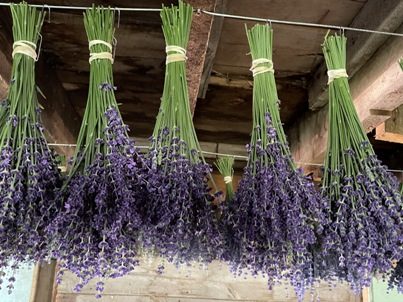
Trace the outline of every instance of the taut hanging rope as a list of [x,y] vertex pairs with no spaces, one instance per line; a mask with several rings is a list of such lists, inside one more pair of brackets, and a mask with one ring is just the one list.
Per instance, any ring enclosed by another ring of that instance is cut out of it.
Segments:
[[332,83],[334,79],[341,78],[348,78],[348,73],[347,75],[346,69],[331,69],[333,70],[328,70],[327,75],[328,73],[328,83],[326,84],[330,85],[331,81]]
[[13,43],[13,48],[12,57],[14,58],[15,55],[19,53],[19,54],[23,54],[30,57],[35,61],[37,61],[36,44],[30,41],[24,40],[20,40]]
[[102,40],[91,40],[89,43],[89,50],[90,48],[90,51],[92,46],[100,44],[106,46],[110,49],[110,52],[90,52],[89,64],[90,63],[91,65],[91,62],[97,59],[106,59],[110,60],[112,64],[114,63],[114,59],[112,53],[112,48],[113,50],[112,44]]
[[[168,45],[165,50],[166,50],[167,55],[166,60],[166,64],[177,62],[185,61],[187,60],[186,51],[184,48],[176,45]],[[168,53],[170,52],[176,52],[174,53]]]
[[230,176],[225,176],[224,179],[225,184],[228,184],[232,182],[233,178]]
[[[252,65],[250,69],[250,71],[252,71],[254,77],[257,75],[268,72],[274,73],[273,63],[272,60],[265,58],[260,58],[252,61]],[[268,66],[266,65],[261,65],[264,64],[268,64]]]

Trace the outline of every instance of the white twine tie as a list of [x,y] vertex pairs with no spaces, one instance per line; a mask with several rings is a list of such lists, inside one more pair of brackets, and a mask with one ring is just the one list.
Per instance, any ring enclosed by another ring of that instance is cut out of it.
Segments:
[[[260,58],[252,61],[252,65],[250,69],[250,71],[252,71],[254,77],[257,75],[268,72],[270,72],[274,74],[273,61],[269,59],[265,58]],[[258,66],[261,64],[269,64],[269,66]]]
[[[186,49],[183,48],[179,46],[173,45],[168,45],[170,46],[166,46],[165,50],[167,54],[166,60],[166,64],[172,63],[175,62],[186,61],[187,59],[186,53]],[[168,54],[168,52],[176,52],[174,53]]]
[[329,70],[327,71],[328,77],[328,86],[334,79],[341,78],[348,78],[348,73],[347,75],[346,69],[332,69],[334,70]]
[[38,59],[36,51],[36,44],[30,41],[24,40],[20,40],[13,43],[13,50],[12,55],[13,59],[14,57],[17,53],[22,54],[23,54],[30,57],[35,61]]
[[231,177],[233,176],[225,176],[224,179],[225,184],[227,184],[231,183],[233,178]]
[[112,50],[113,48],[111,44],[105,41],[101,40],[91,40],[89,43],[89,48],[91,51],[91,47],[95,45],[101,44],[108,47],[110,51],[108,52],[102,52],[96,53],[90,52],[89,64],[90,62],[90,65],[92,61],[99,59],[105,59],[110,60],[112,64],[114,63],[114,59],[112,54]]

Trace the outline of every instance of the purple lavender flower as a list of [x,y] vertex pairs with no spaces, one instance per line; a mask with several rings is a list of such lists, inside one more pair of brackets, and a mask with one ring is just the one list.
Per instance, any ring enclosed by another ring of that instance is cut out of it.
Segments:
[[31,262],[44,261],[49,258],[47,243],[48,239],[45,230],[48,224],[52,221],[56,214],[57,206],[55,192],[61,185],[60,176],[54,156],[49,150],[43,138],[25,138],[25,143],[19,152],[15,146],[5,145],[0,151],[0,240],[1,244],[0,263],[0,268],[15,262],[15,270],[21,262]]
[[[370,285],[372,277],[376,274],[388,274],[392,268],[391,264],[392,260],[400,260],[403,256],[403,218],[402,199],[398,189],[398,182],[378,160],[365,132],[361,124],[350,94],[348,81],[346,77],[329,80],[329,146],[326,157],[322,188],[322,194],[329,199],[329,216],[332,224],[327,228],[328,240],[323,241],[321,257],[322,271],[327,271],[325,275],[332,275],[335,280],[347,281],[355,292],[359,293],[362,288]],[[344,35],[328,35],[323,44],[323,51],[328,70],[346,69],[346,49],[347,41]]]
[[[306,288],[312,286],[316,276],[314,269],[314,249],[318,242],[317,236],[323,232],[323,228],[328,222],[324,209],[326,204],[315,189],[312,180],[304,176],[300,170],[295,169],[289,154],[288,146],[280,141],[277,135],[277,131],[272,124],[270,114],[266,112],[267,145],[263,145],[261,138],[251,143],[249,149],[250,157],[237,191],[234,200],[230,201],[224,210],[223,221],[224,227],[227,233],[227,244],[224,258],[230,263],[234,273],[239,275],[243,273],[249,272],[253,275],[261,274],[268,278],[269,287],[283,280],[289,281],[296,291],[298,297],[302,299]],[[255,131],[261,131],[261,127],[256,127]]]
[[105,82],[99,85],[99,89],[101,89],[103,91],[116,91],[117,89],[117,87],[109,83]]
[[[144,214],[146,227],[143,242],[145,248],[154,250],[169,261],[179,265],[197,261],[208,263],[215,259],[219,258],[222,252],[222,238],[219,231],[215,212],[214,197],[209,193],[208,178],[211,169],[209,165],[189,159],[188,155],[193,153],[198,158],[198,152],[194,153],[189,150],[186,143],[177,137],[173,137],[168,146],[166,142],[170,136],[171,130],[164,128],[158,137],[154,139],[153,147],[150,151],[148,158],[148,166],[153,167],[147,177],[149,201],[147,201]],[[175,129],[175,134],[179,136],[179,130]]]
[[[142,219],[139,214],[139,208],[143,206],[146,190],[142,180],[143,168],[142,156],[134,146],[134,142],[129,139],[124,125],[117,110],[111,107],[105,113],[107,124],[103,139],[98,138],[94,139],[103,151],[96,154],[93,161],[82,170],[75,173],[67,180],[67,184],[61,192],[64,205],[54,222],[49,228],[50,235],[54,237],[53,250],[53,255],[58,258],[60,267],[71,271],[79,277],[81,282],[74,288],[78,291],[93,278],[99,278],[103,280],[109,278],[115,278],[125,275],[138,265],[136,250],[142,224]],[[99,281],[97,288],[99,298],[103,287]]]
[[[324,256],[329,263],[325,265],[338,279],[349,282],[353,290],[358,293],[363,287],[370,286],[374,273],[386,274],[392,270],[391,261],[395,259],[400,260],[403,256],[403,213],[401,196],[398,192],[398,182],[375,157],[372,148],[363,141],[359,146],[366,146],[367,149],[360,149],[360,156],[348,149],[342,153],[350,157],[351,161],[346,161],[350,166],[341,166],[337,169],[333,170],[328,169],[325,175],[329,179],[337,177],[338,181],[331,182],[327,181],[323,189],[323,194],[329,197],[331,208],[331,214],[332,223],[329,229],[329,242],[324,244]],[[366,157],[362,157],[365,150]],[[347,171],[354,171],[348,175]],[[354,162],[355,168],[351,168]],[[333,262],[336,258],[339,262]]]
[[[56,157],[49,148],[43,134],[40,114],[34,109],[39,107],[35,82],[35,61],[30,57],[19,52],[13,59],[13,65],[9,92],[6,100],[1,102],[0,111],[0,272],[3,272],[6,267],[13,272],[6,286],[9,292],[13,291],[15,279],[14,274],[22,263],[35,263],[49,260],[50,256],[46,228],[56,215],[58,201],[55,193],[61,185],[61,179],[57,164]],[[10,5],[13,18],[13,27],[16,40],[24,40],[34,43],[38,41],[43,20],[43,13],[24,3]],[[5,274],[0,273],[0,288]]]

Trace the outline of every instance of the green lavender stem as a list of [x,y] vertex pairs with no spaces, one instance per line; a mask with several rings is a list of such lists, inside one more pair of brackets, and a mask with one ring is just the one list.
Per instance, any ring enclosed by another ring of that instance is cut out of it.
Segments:
[[[233,182],[232,181],[234,173],[233,166],[234,162],[234,158],[232,157],[220,157],[222,158],[218,158],[215,164],[220,173],[223,177],[225,182],[226,190],[225,200],[228,202],[232,200],[234,196]],[[226,177],[231,178],[231,182],[229,182],[225,181]]]
[[[10,146],[15,150],[19,150],[16,166],[18,168],[22,159],[22,148],[20,148],[24,143],[27,137],[32,138],[36,140],[41,133],[35,129],[36,122],[39,122],[39,116],[36,111],[39,106],[37,96],[35,80],[35,60],[24,54],[16,53],[13,59],[11,77],[11,81],[8,94],[8,106],[2,114],[2,127],[0,131],[0,149],[6,146]],[[25,1],[19,4],[11,4],[10,6],[13,22],[13,32],[14,42],[22,40],[38,44],[40,33],[44,18],[44,14],[29,6]],[[17,127],[13,127],[12,117],[17,116],[24,118],[18,121]]]

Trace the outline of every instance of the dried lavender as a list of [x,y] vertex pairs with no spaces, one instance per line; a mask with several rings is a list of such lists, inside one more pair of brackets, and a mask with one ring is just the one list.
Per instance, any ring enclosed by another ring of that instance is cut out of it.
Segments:
[[215,164],[220,173],[223,177],[224,182],[226,187],[225,202],[230,203],[234,196],[233,182],[234,168],[233,170],[234,161],[234,157],[221,157],[219,158],[218,158]]
[[192,121],[185,70],[186,50],[190,29],[192,13],[192,7],[180,1],[178,7],[163,7],[161,14],[164,35],[166,40],[167,60],[165,82],[161,105],[151,141],[151,147],[148,157],[149,165],[151,169],[148,178],[149,201],[147,202],[146,221],[147,228],[144,238],[145,249],[154,251],[168,260],[178,265],[195,261],[208,263],[220,255],[222,241],[217,226],[212,204],[214,197],[209,194],[208,180],[211,170],[199,152],[200,148]]
[[[403,238],[402,201],[397,180],[377,158],[362,127],[355,109],[349,88],[346,70],[346,37],[335,35],[326,38],[323,46],[323,50],[329,74],[329,129],[328,148],[326,157],[322,192],[330,201],[329,211],[332,223],[329,229],[330,240],[324,243],[324,254],[327,258],[324,269],[332,271],[338,279],[347,281],[355,292],[360,292],[363,287],[369,286],[374,273],[387,273],[392,269],[391,262],[402,258],[403,250]],[[334,259],[339,260],[334,263]]]
[[[60,185],[60,176],[54,155],[49,148],[45,139],[41,122],[35,82],[35,63],[37,59],[36,48],[42,26],[44,15],[24,2],[16,5],[10,4],[13,22],[13,55],[12,78],[7,99],[1,103],[0,116],[0,284],[4,282],[2,270],[9,265],[12,271],[16,270],[21,263],[33,263],[39,261],[48,260],[48,249],[45,229],[55,215],[56,208],[55,191]],[[13,288],[14,276],[10,276],[7,286],[10,292]]]
[[112,69],[112,42],[114,38],[114,11],[97,6],[84,12],[84,21],[90,48],[90,83],[87,105],[78,139],[76,151],[68,178],[62,190],[63,208],[49,230],[54,239],[54,256],[58,259],[61,270],[70,270],[81,279],[74,289],[78,291],[93,278],[100,278],[96,287],[99,299],[104,288],[104,279],[123,276],[133,269],[138,263],[136,252],[142,221],[139,212],[146,193],[143,183],[143,161],[142,156],[128,136],[128,128],[123,122],[115,99]]
[[253,98],[253,130],[250,144],[247,148],[249,155],[248,162],[233,201],[229,203],[224,216],[225,223],[231,231],[227,237],[227,257],[234,271],[239,274],[248,270],[254,275],[261,273],[267,277],[270,287],[275,283],[284,280],[289,281],[296,291],[299,301],[303,298],[305,289],[314,283],[314,263],[312,250],[317,241],[317,234],[321,233],[327,222],[324,210],[325,203],[315,189],[312,180],[303,175],[293,162],[281,122],[272,59],[272,29],[267,25],[256,25],[250,30],[246,30],[253,60],[251,69],[254,75]]

